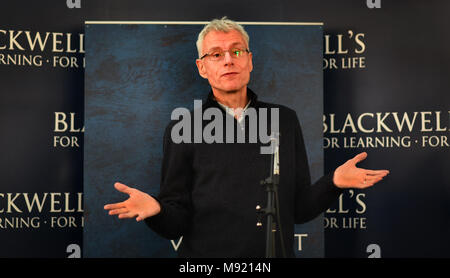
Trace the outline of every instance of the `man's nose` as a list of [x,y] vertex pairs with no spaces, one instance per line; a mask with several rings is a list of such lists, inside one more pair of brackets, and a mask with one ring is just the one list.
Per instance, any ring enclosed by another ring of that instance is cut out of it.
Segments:
[[233,57],[232,59],[231,55],[229,51],[226,51],[224,57],[224,63],[228,65],[229,64],[233,64]]

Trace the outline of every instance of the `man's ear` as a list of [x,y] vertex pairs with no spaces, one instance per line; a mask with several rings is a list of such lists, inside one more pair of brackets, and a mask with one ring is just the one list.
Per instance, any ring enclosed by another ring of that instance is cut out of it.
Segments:
[[200,76],[206,79],[207,79],[207,75],[205,67],[202,60],[200,59],[196,59],[196,63]]
[[249,63],[250,71],[250,73],[253,69],[252,58],[252,52],[249,52],[249,61],[250,65]]

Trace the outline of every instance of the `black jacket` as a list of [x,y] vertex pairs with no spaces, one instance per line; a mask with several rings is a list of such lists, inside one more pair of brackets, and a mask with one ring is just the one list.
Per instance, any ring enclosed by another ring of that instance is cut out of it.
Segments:
[[[272,155],[260,154],[261,143],[196,143],[174,143],[171,138],[171,130],[177,121],[172,121],[166,129],[164,138],[161,189],[158,198],[162,209],[159,215],[145,219],[146,224],[160,235],[168,239],[174,239],[184,236],[178,251],[179,257],[265,257],[265,227],[257,227],[256,205],[265,207],[267,198],[264,186],[259,183],[270,175]],[[308,163],[301,128],[295,111],[284,106],[258,101],[256,95],[248,88],[248,95],[251,100],[249,107],[258,108],[279,108],[280,144],[280,177],[279,192],[280,212],[286,252],[289,257],[293,257],[294,225],[306,222],[316,217],[328,208],[341,192],[332,182],[332,173],[323,177],[312,186],[309,171]],[[203,111],[209,107],[216,107],[222,110],[223,118],[230,117],[214,99],[212,91],[202,106]],[[238,123],[234,118],[236,129],[235,135],[239,132]]]

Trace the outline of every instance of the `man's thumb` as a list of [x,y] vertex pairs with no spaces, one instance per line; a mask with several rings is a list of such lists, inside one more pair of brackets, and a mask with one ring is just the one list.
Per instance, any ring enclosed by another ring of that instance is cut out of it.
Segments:
[[352,160],[354,164],[356,164],[362,161],[367,158],[368,154],[366,152],[362,152],[364,153],[361,153],[355,156]]
[[119,191],[123,193],[130,194],[130,190],[131,188],[121,183],[117,182],[114,185],[115,188]]

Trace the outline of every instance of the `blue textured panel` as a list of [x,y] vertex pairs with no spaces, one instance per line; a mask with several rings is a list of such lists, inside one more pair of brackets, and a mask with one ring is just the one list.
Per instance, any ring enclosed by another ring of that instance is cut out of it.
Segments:
[[[162,153],[162,136],[173,109],[177,107],[193,108],[193,99],[204,99],[210,89],[206,80],[199,77],[195,64],[196,54],[195,42],[202,25],[86,25],[85,111],[84,166],[84,192],[85,204],[84,257],[174,257],[175,253],[170,241],[160,238],[142,223],[137,223],[133,220],[121,220],[107,215],[103,208],[103,204],[125,200],[126,196],[114,190],[113,183],[118,181],[152,194],[158,194]],[[323,173],[322,128],[323,100],[322,85],[322,26],[253,26],[245,26],[249,34],[254,67],[249,85],[263,101],[283,104],[296,110],[302,125],[309,158],[312,180],[317,180]],[[308,240],[299,256],[306,257],[323,257],[323,231],[322,216],[317,219],[297,228],[297,233],[308,233]]]

